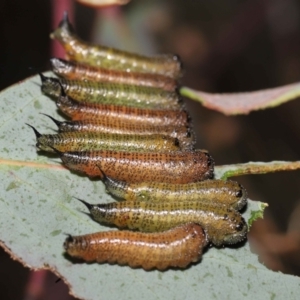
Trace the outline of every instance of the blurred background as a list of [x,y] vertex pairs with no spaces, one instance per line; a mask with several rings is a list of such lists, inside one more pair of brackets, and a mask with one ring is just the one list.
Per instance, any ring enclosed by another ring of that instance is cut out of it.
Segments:
[[[72,0],[0,0],[0,90],[5,88],[37,72],[49,69],[49,58],[54,56],[63,57],[63,52],[60,46],[49,39],[49,34],[57,25],[62,16],[63,11],[67,10],[79,36],[85,40],[151,55],[157,53],[167,52],[176,53],[181,56],[185,71],[181,83],[192,88],[209,92],[230,92],[251,91],[268,88],[300,81],[300,0],[233,0],[229,1],[213,0],[184,0],[133,0],[126,6],[97,9],[80,5]],[[258,161],[284,160],[289,161],[300,160],[300,145],[299,141],[300,123],[300,103],[299,99],[276,108],[252,113],[246,116],[226,117],[219,113],[202,108],[200,104],[187,100],[187,109],[191,112],[199,148],[207,148],[214,158],[217,165]],[[269,203],[264,220],[256,221],[252,228],[249,237],[252,250],[259,255],[260,261],[269,268],[289,274],[300,275],[300,171],[240,177],[236,179],[245,186],[251,199]],[[34,273],[25,268],[18,262],[12,260],[4,251],[0,249],[0,290],[5,299],[73,299],[68,293],[67,287],[51,272]]]

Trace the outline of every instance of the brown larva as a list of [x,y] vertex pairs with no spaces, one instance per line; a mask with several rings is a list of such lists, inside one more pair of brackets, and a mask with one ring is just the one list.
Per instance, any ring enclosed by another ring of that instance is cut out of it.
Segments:
[[129,122],[132,124],[137,124],[163,126],[189,126],[190,120],[189,114],[184,110],[180,110],[176,111],[172,110],[157,110],[141,109],[130,107],[115,105],[96,104],[80,103],[62,94],[57,100],[57,105],[62,112],[70,117],[74,120],[82,120],[84,119],[95,120],[104,118],[113,122],[116,120],[125,122]]
[[82,259],[87,262],[91,262],[95,261],[101,263],[105,262],[112,263],[116,263],[120,265],[128,265],[133,268],[140,267],[146,270],[157,269],[161,271],[171,267],[186,268],[189,264],[199,261],[201,257],[203,249],[207,243],[205,235],[202,229],[199,225],[190,223],[182,225],[160,233],[144,233],[128,231],[115,231],[101,232],[79,236],[70,236],[65,240],[64,247],[67,253],[71,256]]
[[60,132],[83,132],[106,133],[114,134],[131,135],[145,135],[150,136],[154,134],[159,134],[172,137],[178,139],[180,146],[181,150],[192,150],[195,144],[195,137],[193,131],[187,126],[178,126],[150,125],[138,124],[131,122],[127,122],[117,119],[113,120],[105,118],[88,120],[66,121],[59,121],[48,115],[44,114],[52,120],[57,126]]
[[50,61],[52,67],[52,71],[57,75],[70,80],[86,80],[102,82],[108,82],[125,84],[130,85],[134,85],[152,87],[159,88],[163,89],[167,91],[175,91],[177,88],[177,82],[172,78],[165,76],[157,74],[149,74],[145,73],[129,72],[117,70],[106,69],[98,67],[93,67],[78,63],[74,61],[69,61],[61,59],[56,58],[52,58]]
[[109,177],[128,182],[155,182],[178,183],[190,183],[212,178],[214,169],[214,161],[207,152],[199,150],[193,151],[159,152],[144,152],[108,151],[70,152],[59,153],[62,161],[69,169],[76,171],[82,172],[91,177],[98,176],[102,176],[99,166]]

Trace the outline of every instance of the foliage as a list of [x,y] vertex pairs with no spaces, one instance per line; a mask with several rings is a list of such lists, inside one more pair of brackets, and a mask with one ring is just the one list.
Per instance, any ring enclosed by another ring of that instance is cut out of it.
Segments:
[[[146,272],[141,269],[132,269],[115,265],[74,263],[65,257],[62,245],[67,233],[78,235],[108,229],[90,220],[80,203],[72,198],[74,196],[83,198],[92,203],[107,202],[113,200],[106,194],[102,183],[71,173],[60,164],[60,160],[55,157],[47,157],[37,152],[34,146],[35,138],[31,129],[24,124],[29,123],[40,129],[51,129],[52,123],[47,117],[37,114],[41,112],[51,114],[56,118],[63,119],[55,113],[55,104],[48,98],[42,95],[39,86],[39,78],[35,76],[4,91],[0,95],[2,117],[0,122],[2,145],[0,164],[0,174],[3,187],[0,198],[0,209],[2,213],[0,223],[0,238],[2,247],[15,259],[21,261],[24,265],[34,269],[49,268],[64,279],[70,287],[72,294],[85,299],[128,299],[132,298],[149,299],[197,299],[200,295],[204,299],[218,298],[227,299],[238,299],[255,296],[259,299],[280,298],[297,299],[300,286],[299,278],[270,271],[258,262],[257,256],[250,251],[248,242],[238,247],[217,249],[209,248],[204,255],[202,261],[185,270],[169,270],[165,272],[152,271]],[[250,201],[244,216],[249,222],[261,215],[266,204]],[[217,177],[221,178],[225,172],[236,169],[235,166],[217,167]]]

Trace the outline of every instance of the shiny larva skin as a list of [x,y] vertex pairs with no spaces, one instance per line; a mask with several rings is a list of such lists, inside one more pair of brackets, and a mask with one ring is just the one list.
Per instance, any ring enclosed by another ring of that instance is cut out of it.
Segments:
[[100,263],[108,262],[109,263],[116,263],[120,265],[128,265],[133,268],[141,267],[146,270],[157,269],[162,271],[171,267],[185,268],[191,263],[199,261],[202,255],[203,249],[207,243],[205,235],[202,229],[198,224],[185,224],[161,233],[146,233],[127,231],[115,231],[101,232],[79,236],[69,236],[64,243],[64,248],[69,255],[90,262],[96,261]]
[[124,84],[131,85],[135,85],[151,87],[160,88],[167,91],[174,91],[177,89],[178,85],[175,79],[166,76],[155,74],[140,73],[106,69],[97,67],[93,67],[78,63],[74,61],[69,61],[61,59],[56,58],[52,58],[50,61],[52,67],[52,71],[57,75],[66,79],[73,80],[87,80],[101,82],[107,82]]
[[52,119],[54,123],[58,126],[59,132],[83,132],[106,133],[114,134],[131,135],[145,135],[150,136],[154,134],[159,134],[167,136],[178,139],[181,150],[190,150],[194,149],[195,141],[195,137],[193,131],[189,127],[185,126],[161,126],[149,125],[137,124],[130,122],[126,122],[118,120],[103,119],[95,120],[62,121],[55,120],[55,119],[47,115],[45,115]]
[[109,69],[120,70],[130,72],[135,72],[159,74],[175,78],[181,77],[181,63],[179,57],[175,55],[162,55],[151,57],[144,56],[99,45],[90,45],[79,39],[74,32],[70,24],[66,15],[65,15],[63,20],[60,22],[59,26],[50,36],[51,38],[56,39],[61,43],[65,50],[68,58],[75,61],[93,66],[101,67]]
[[141,109],[130,107],[114,105],[96,104],[80,103],[66,96],[60,96],[57,100],[56,104],[62,112],[70,117],[74,120],[80,120],[87,119],[91,120],[108,119],[113,122],[115,120],[137,124],[162,126],[189,126],[190,118],[187,112],[183,110],[173,111],[175,110],[157,110]]
[[194,183],[182,184],[178,184],[146,182],[140,183],[138,184],[128,183],[110,178],[104,175],[102,180],[106,186],[106,190],[115,197],[129,201],[155,201],[159,202],[170,201],[196,201],[200,200],[204,202],[216,202],[238,210],[240,210],[247,204],[247,192],[240,184],[234,181],[214,180],[207,180]]
[[214,169],[214,161],[208,153],[199,150],[193,151],[161,152],[136,152],[114,151],[71,152],[60,153],[61,160],[69,169],[84,173],[91,177],[98,176],[102,176],[100,169],[108,176],[120,180],[128,182],[156,182],[179,183],[186,183],[199,181],[212,178]]
[[86,151],[105,150],[128,151],[144,151],[148,152],[153,151],[180,151],[179,143],[177,139],[160,135],[142,136],[144,135],[130,135],[98,133],[74,132],[65,132],[67,133],[53,134],[47,134],[37,137],[37,143],[36,145],[39,149],[50,152],[55,152],[53,148],[61,152],[74,151]]
[[104,204],[92,205],[81,200],[88,208],[93,219],[100,223],[113,224],[120,228],[136,229],[145,232],[161,232],[182,224],[191,223],[196,223],[200,225],[207,235],[208,240],[216,246],[219,246],[237,243],[245,239],[248,229],[247,224],[239,212],[224,205],[216,203],[199,201],[164,202],[160,203],[154,202],[131,201],[115,202]]
[[183,108],[183,102],[177,92],[168,92],[161,89],[148,87],[133,86],[115,83],[109,83],[75,80],[58,79],[41,75],[42,80],[42,84],[41,88],[43,93],[56,98],[60,96],[62,89],[70,97],[80,102],[103,104],[110,104],[149,109],[160,109],[175,110]]

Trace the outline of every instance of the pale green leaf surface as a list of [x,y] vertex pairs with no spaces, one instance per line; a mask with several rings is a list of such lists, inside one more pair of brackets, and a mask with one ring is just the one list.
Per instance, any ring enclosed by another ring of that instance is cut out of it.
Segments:
[[[92,221],[87,214],[84,206],[71,196],[81,197],[92,203],[107,202],[112,200],[104,191],[102,183],[98,181],[92,181],[85,177],[79,176],[61,167],[59,159],[41,155],[36,152],[34,134],[24,123],[30,123],[43,133],[50,132],[55,128],[51,121],[38,112],[48,113],[58,119],[62,119],[57,113],[55,104],[49,99],[41,94],[39,86],[39,78],[35,76],[4,91],[0,95],[1,118],[0,123],[0,136],[1,140],[0,163],[1,188],[0,193],[0,239],[6,250],[29,267],[37,269],[45,267],[51,269],[62,277],[70,286],[72,293],[78,297],[86,299],[241,299],[249,298],[262,299],[298,299],[300,287],[299,278],[270,271],[260,264],[256,255],[250,252],[248,243],[238,248],[208,249],[204,255],[202,261],[185,270],[169,270],[165,272],[152,271],[147,273],[141,269],[133,269],[115,265],[78,263],[74,264],[65,258],[62,245],[67,233],[76,235],[94,232],[101,230],[111,230]],[[247,220],[263,207],[262,203],[250,201],[244,216]]]

